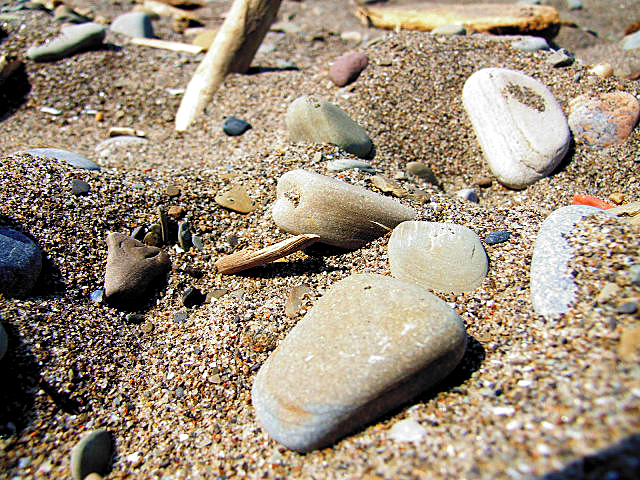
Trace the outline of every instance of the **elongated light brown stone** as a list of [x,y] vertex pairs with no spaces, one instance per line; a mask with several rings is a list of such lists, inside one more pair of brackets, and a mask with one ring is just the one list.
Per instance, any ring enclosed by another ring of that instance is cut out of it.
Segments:
[[233,253],[218,260],[215,265],[219,273],[226,274],[231,274],[257,266],[269,263],[295,252],[303,249],[319,240],[320,236],[313,234],[303,234],[285,240],[278,243],[257,251],[248,249]]

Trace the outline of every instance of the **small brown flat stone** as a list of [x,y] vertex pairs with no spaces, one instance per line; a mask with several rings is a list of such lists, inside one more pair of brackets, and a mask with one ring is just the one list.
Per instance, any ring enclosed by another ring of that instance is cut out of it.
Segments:
[[181,206],[176,206],[174,205],[169,208],[167,214],[168,212],[168,215],[175,219],[180,219],[184,214],[184,208]]
[[618,354],[621,359],[625,361],[630,361],[637,357],[640,357],[640,326],[636,326],[634,327],[628,327],[623,330],[621,335],[620,342],[618,346]]
[[234,186],[229,190],[218,193],[215,197],[215,201],[221,206],[240,213],[249,213],[257,209],[257,203],[253,200],[242,186]]

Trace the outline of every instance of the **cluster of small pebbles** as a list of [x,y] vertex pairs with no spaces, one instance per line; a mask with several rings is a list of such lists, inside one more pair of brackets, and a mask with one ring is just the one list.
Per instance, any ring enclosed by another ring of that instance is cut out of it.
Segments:
[[[121,48],[103,47],[127,35],[184,40],[179,32],[168,33],[168,20],[114,12],[111,28],[82,33],[104,45],[49,64],[36,62],[26,49],[54,37],[48,48],[68,40],[75,30],[62,30],[40,10],[11,13],[26,20],[8,20],[8,48],[22,48],[33,87],[27,103],[9,103],[0,161],[0,361],[5,372],[0,393],[0,477],[145,478],[248,477],[325,478],[580,478],[636,478],[640,398],[638,360],[640,353],[640,231],[633,215],[598,214],[598,207],[569,206],[573,193],[588,193],[627,206],[638,199],[638,82],[594,75],[568,54],[517,48],[489,37],[397,32],[360,45],[326,30],[299,32],[284,22],[268,34],[256,60],[267,73],[229,76],[193,131],[176,134],[171,123],[180,93],[200,59],[184,53],[149,51],[122,41]],[[568,284],[573,295],[562,300],[562,311],[538,309],[535,298],[539,290],[547,305]],[[267,257],[271,263],[225,273],[222,264]],[[283,11],[303,16],[309,2],[283,2]],[[106,119],[125,135],[108,138]]]

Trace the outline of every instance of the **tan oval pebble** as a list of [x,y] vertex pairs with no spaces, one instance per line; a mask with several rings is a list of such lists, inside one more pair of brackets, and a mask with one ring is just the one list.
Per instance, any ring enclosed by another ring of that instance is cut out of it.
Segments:
[[226,191],[218,193],[215,197],[215,201],[221,206],[240,213],[249,213],[257,209],[258,207],[257,203],[251,198],[246,190],[241,186],[237,185]]
[[370,180],[371,184],[379,190],[384,193],[388,193],[394,196],[399,198],[403,198],[408,195],[408,191],[402,187],[399,183],[384,176],[380,175],[374,175]]
[[589,72],[594,74],[602,78],[608,78],[612,76],[614,72],[613,68],[610,64],[604,63],[606,64],[600,64],[596,65],[589,70]]
[[295,317],[299,312],[302,306],[305,297],[310,297],[313,295],[313,291],[308,285],[304,284],[295,286],[291,289],[287,297],[285,305],[285,315],[290,318]]
[[482,282],[488,271],[488,259],[479,237],[469,228],[458,224],[416,221],[402,222],[395,228],[389,241],[388,248],[392,275],[400,279],[415,283],[430,290],[459,293],[477,288]]
[[358,248],[370,241],[386,233],[400,222],[413,219],[416,214],[414,210],[401,204],[395,200],[375,193],[364,188],[346,183],[327,176],[304,170],[293,170],[280,177],[277,188],[277,199],[273,207],[272,216],[279,228],[294,234],[315,234],[320,236],[320,242],[344,248]]
[[619,205],[623,203],[625,199],[625,195],[623,193],[619,192],[615,192],[611,194],[610,193],[609,198],[610,200],[617,205]]
[[629,361],[640,358],[640,326],[628,326],[622,332],[618,348],[618,356],[624,361]]
[[213,29],[205,29],[196,35],[192,42],[193,45],[198,46],[204,49],[204,50],[208,50],[214,41],[217,34],[217,30]]
[[569,102],[569,125],[576,141],[577,142],[597,148],[603,148],[609,146],[623,143],[631,133],[637,122],[640,115],[640,104],[634,96],[626,92],[616,91],[595,96],[583,95],[576,97]]
[[467,338],[463,322],[449,305],[417,285],[382,275],[358,274],[339,281],[330,289],[289,333],[261,368],[254,381],[252,399],[257,418],[273,438],[292,450],[307,451],[328,445],[402,404],[444,379],[458,364],[465,351]]

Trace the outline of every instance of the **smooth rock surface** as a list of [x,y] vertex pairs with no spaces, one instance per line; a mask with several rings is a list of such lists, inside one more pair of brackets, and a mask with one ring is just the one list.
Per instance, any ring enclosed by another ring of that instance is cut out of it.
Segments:
[[571,137],[566,119],[560,106],[548,88],[538,81],[520,72],[499,68],[486,68],[476,72],[467,79],[463,91],[463,101],[491,170],[500,182],[509,187],[518,189],[523,188],[550,174],[559,163],[568,151]]
[[114,19],[109,29],[114,32],[133,37],[146,38],[154,38],[154,34],[153,27],[150,16],[144,12],[132,11],[120,15]]
[[546,39],[542,37],[528,36],[521,39],[511,43],[511,47],[518,50],[528,51],[549,50],[550,48],[548,43]]
[[34,148],[15,153],[27,153],[36,156],[52,158],[65,162],[77,168],[89,170],[100,170],[100,167],[94,162],[76,153],[56,148]]
[[625,50],[631,50],[635,49],[640,48],[640,31],[627,35],[623,38],[622,43],[622,48]]
[[567,49],[562,48],[550,54],[547,58],[547,63],[557,68],[566,67],[574,63],[575,59],[575,55]]
[[415,420],[410,418],[396,422],[389,431],[388,436],[390,439],[398,442],[418,442],[423,440],[427,433],[426,429]]
[[42,254],[40,248],[29,238],[23,234],[8,227],[0,226],[0,294],[9,297],[25,297],[30,293],[38,279],[42,265]]
[[165,275],[171,270],[171,262],[167,253],[156,247],[150,247],[126,235],[119,233],[110,233],[107,238],[108,254],[105,275],[105,294],[108,302],[120,308],[135,309],[142,306],[147,300],[153,286]]
[[417,221],[408,221],[400,224],[394,229],[388,243],[388,252],[392,275],[402,280],[415,283],[430,290],[459,293],[477,288],[482,282],[488,271],[488,259],[479,237],[471,229],[458,224]]
[[329,78],[337,87],[343,87],[355,81],[363,70],[366,68],[369,62],[369,58],[365,53],[357,51],[350,51],[337,58],[331,66],[329,70]]
[[466,35],[466,28],[462,25],[449,24],[451,25],[441,25],[434,28],[431,32],[432,34],[441,35]]
[[351,169],[355,169],[369,173],[376,174],[376,169],[368,162],[349,159],[337,159],[328,162],[326,166],[328,170],[337,172]]
[[583,205],[570,205],[558,209],[546,218],[542,224],[535,242],[530,273],[530,289],[532,305],[536,313],[546,316],[556,315],[566,313],[575,298],[576,286],[568,267],[568,263],[572,257],[573,252],[565,237],[570,234],[577,223],[585,217],[596,213],[606,214],[604,210],[595,207]]
[[257,418],[273,438],[291,449],[304,452],[328,445],[402,404],[444,379],[458,364],[465,351],[467,338],[463,322],[447,304],[417,285],[381,275],[357,274],[336,283],[295,326],[262,366],[255,379],[252,391],[252,399]]
[[364,129],[339,108],[326,100],[310,96],[302,96],[297,99],[289,106],[286,117],[286,123],[292,142],[304,142],[326,144],[333,144],[361,158],[372,158],[374,151],[373,144]]
[[401,222],[414,219],[416,213],[413,209],[402,205],[396,200],[377,194],[362,187],[353,185],[306,170],[294,170],[283,175],[277,183],[277,199],[272,211],[272,217],[279,228],[294,234],[315,234],[320,236],[320,242],[340,247],[355,249],[384,234]]
[[99,429],[91,432],[82,438],[74,447],[71,454],[71,472],[74,480],[82,480],[91,473],[97,473],[104,476],[109,470],[114,452],[114,440],[111,433],[103,429]]
[[456,194],[457,196],[467,201],[474,203],[479,203],[479,198],[477,194],[474,189],[470,188],[460,189]]
[[239,119],[233,116],[228,116],[225,120],[223,124],[223,131],[229,136],[238,136],[243,134],[247,131],[253,127],[247,122],[241,119]]
[[80,51],[97,47],[101,45],[106,34],[106,26],[90,22],[76,25],[70,25],[62,28],[59,36],[42,45],[31,47],[27,52],[27,57],[32,60],[42,62],[49,61],[53,61],[68,57]]
[[581,95],[569,101],[569,125],[576,142],[599,148],[622,143],[628,138],[637,123],[640,116],[640,104],[634,95],[620,91],[601,94],[597,96]]

